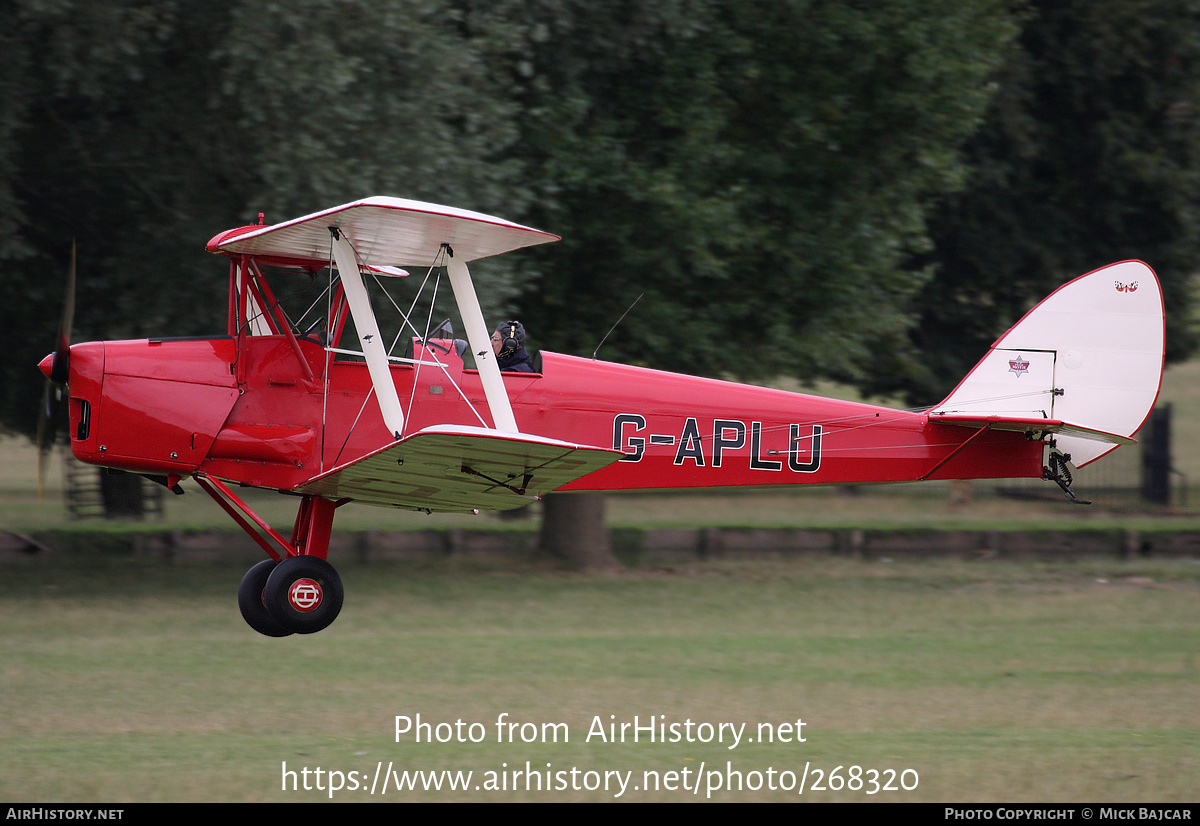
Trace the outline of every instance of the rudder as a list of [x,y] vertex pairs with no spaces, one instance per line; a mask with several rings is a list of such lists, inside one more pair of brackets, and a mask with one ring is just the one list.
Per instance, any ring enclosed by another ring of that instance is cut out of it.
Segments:
[[[1153,270],[1142,261],[1126,261],[1104,267],[1070,281],[1037,305],[995,342],[988,353],[947,398],[929,412],[937,414],[1053,419],[1128,439],[1142,426],[1155,402],[1161,384],[1165,347],[1164,307],[1161,286]],[[1056,437],[1059,449],[1072,456],[1072,463],[1080,468],[1116,448],[1116,443],[1059,432]]]

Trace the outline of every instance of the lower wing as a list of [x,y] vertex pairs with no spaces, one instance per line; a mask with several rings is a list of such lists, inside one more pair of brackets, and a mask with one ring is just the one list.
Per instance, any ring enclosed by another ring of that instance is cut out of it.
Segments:
[[622,458],[619,451],[575,444],[542,437],[467,426],[436,425],[322,474],[294,488],[295,492],[333,499],[351,499],[371,504],[443,512],[465,512],[475,509],[504,510],[522,507],[551,491]]

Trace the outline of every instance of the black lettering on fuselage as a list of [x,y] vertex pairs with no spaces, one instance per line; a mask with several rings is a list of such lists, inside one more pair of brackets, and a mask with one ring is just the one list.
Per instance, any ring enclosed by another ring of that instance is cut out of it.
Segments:
[[625,425],[634,425],[634,433],[644,430],[647,420],[639,414],[619,414],[614,418],[613,427],[613,449],[626,454],[618,461],[629,462],[637,462],[642,459],[645,447],[645,438],[632,436],[625,437]]
[[693,416],[686,419],[674,461],[674,465],[682,465],[685,460],[690,458],[695,462],[697,467],[703,467],[705,463],[702,445],[697,422]]
[[[817,424],[811,426],[811,436],[800,437],[800,424],[790,424],[788,459],[789,469],[795,472],[806,473],[816,472],[820,468],[821,458],[822,425]],[[800,462],[799,457],[803,443],[810,441],[811,458],[810,462]]]
[[[634,463],[642,461],[646,456],[646,447],[668,447],[678,444],[672,464],[680,466],[690,459],[696,467],[706,467],[704,442],[707,437],[702,438],[697,417],[686,417],[680,434],[647,432],[647,418],[640,414],[622,413],[615,416],[613,422],[613,449],[624,454],[619,461]],[[808,426],[809,432],[802,435],[803,424],[789,424],[787,469],[796,473],[814,473],[821,465],[823,429],[819,424]],[[740,420],[715,418],[713,422],[711,463],[713,468],[721,468],[729,452],[741,450],[747,447],[747,424]],[[782,459],[767,458],[783,454],[782,450],[763,448],[763,423],[755,421],[749,423],[749,469],[779,473],[783,468]],[[768,425],[767,431],[779,431],[783,425]]]
[[[713,453],[712,466],[716,468],[721,466],[723,453],[727,449],[738,449],[745,446],[746,428],[744,423],[736,420],[716,419],[713,426]],[[731,431],[735,434],[732,438],[726,438],[726,432]]]
[[761,445],[762,422],[751,422],[751,442],[750,465],[751,469],[758,470],[782,471],[782,461],[776,460],[769,460],[762,458]]

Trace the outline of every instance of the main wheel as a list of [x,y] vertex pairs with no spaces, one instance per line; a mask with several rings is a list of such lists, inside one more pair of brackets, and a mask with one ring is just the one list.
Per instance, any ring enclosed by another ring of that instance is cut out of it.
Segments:
[[334,568],[325,560],[311,556],[288,557],[277,565],[268,577],[263,594],[263,601],[268,613],[279,625],[296,633],[307,634],[314,633],[328,627],[336,618],[342,606],[344,593],[340,578]]
[[279,563],[269,559],[257,564],[250,569],[242,580],[238,594],[238,603],[242,616],[250,627],[264,635],[272,637],[284,637],[293,633],[278,622],[269,614],[264,603],[263,595],[269,576]]

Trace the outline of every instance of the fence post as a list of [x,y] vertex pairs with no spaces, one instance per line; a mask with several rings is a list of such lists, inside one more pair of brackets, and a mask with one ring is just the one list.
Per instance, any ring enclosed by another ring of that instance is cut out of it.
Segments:
[[1171,463],[1170,436],[1171,404],[1153,409],[1143,430],[1142,447],[1142,496],[1147,501],[1169,505],[1171,501],[1170,480]]

